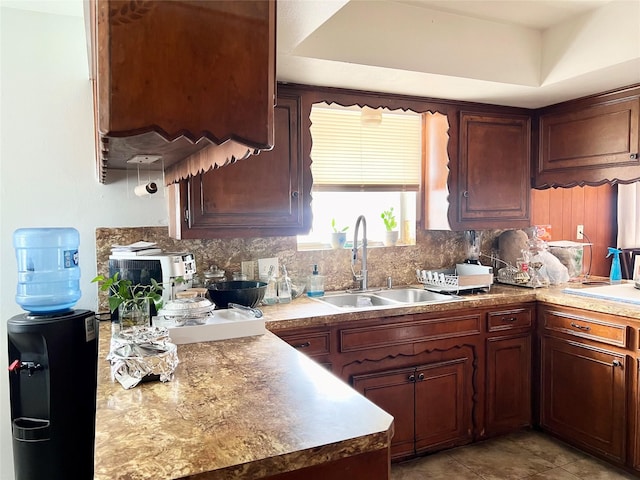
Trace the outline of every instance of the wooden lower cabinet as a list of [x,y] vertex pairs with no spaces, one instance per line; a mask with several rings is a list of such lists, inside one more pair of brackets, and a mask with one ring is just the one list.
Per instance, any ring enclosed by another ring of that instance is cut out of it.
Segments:
[[394,417],[395,432],[391,448],[391,459],[398,459],[429,451],[471,442],[472,438],[472,412],[470,395],[473,372],[470,358],[463,357],[411,367],[354,376],[352,384],[355,389]]
[[532,384],[531,365],[531,332],[527,332],[516,335],[495,337],[487,339],[486,354],[487,376],[486,389],[486,436],[493,436],[531,425]]
[[575,341],[543,335],[541,339],[541,426],[553,433],[588,451],[593,452],[620,463],[625,462],[625,441],[627,420],[626,409],[626,390],[625,375],[628,362],[627,357],[616,352]]
[[[640,357],[635,360],[634,372],[636,388],[634,398],[636,399],[632,403],[632,408],[635,413],[635,428],[634,435],[632,438],[632,455],[631,464],[634,470],[640,473]],[[638,345],[639,349],[640,345]]]
[[353,387],[371,401],[394,417],[394,434],[391,447],[391,458],[405,457],[415,453],[415,425],[414,418],[416,409],[415,404],[415,367],[407,368],[354,376]]
[[330,371],[332,370],[332,364],[329,357],[331,353],[331,338],[329,329],[306,328],[301,329],[294,329],[277,332],[277,335],[293,347],[311,358],[326,368]]

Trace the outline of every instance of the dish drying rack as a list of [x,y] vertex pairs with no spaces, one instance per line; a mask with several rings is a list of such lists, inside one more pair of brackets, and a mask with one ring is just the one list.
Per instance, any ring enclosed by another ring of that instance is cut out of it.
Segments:
[[424,285],[424,289],[438,292],[457,293],[470,290],[485,289],[489,292],[493,279],[493,274],[461,275],[457,275],[455,270],[422,270],[416,269],[416,275],[418,282]]
[[549,285],[548,279],[543,278],[539,273],[542,263],[536,262],[531,262],[528,271],[522,271],[497,257],[484,255],[499,263],[505,264],[505,267],[499,269],[497,274],[496,281],[500,283],[529,288],[536,288],[545,287]]

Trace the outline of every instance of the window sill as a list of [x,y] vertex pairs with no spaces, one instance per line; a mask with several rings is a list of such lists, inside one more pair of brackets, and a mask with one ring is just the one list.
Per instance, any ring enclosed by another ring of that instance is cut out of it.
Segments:
[[[297,251],[315,251],[338,250],[352,250],[352,242],[347,242],[343,248],[339,249],[335,249],[328,243],[297,243]],[[398,242],[395,246],[386,246],[380,241],[368,241],[367,248],[394,248],[401,247],[414,246],[415,243],[410,244]]]

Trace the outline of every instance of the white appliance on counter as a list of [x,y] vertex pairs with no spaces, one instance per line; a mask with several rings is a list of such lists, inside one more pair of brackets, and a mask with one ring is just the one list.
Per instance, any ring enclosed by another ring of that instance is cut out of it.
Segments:
[[[114,255],[109,256],[109,276],[113,276],[116,272],[120,272],[120,278],[129,279],[135,284],[150,285],[152,278],[163,285],[163,298],[165,302],[174,299],[175,293],[192,287],[193,278],[196,271],[196,264],[194,254],[181,252],[179,253],[165,253],[157,255],[147,255],[125,258]],[[182,278],[184,282],[176,283],[178,277]]]

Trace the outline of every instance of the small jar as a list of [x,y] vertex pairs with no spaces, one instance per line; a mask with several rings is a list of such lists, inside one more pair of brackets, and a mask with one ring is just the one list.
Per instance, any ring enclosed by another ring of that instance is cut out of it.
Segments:
[[232,279],[235,281],[243,281],[247,280],[247,275],[241,272],[233,272],[232,275]]
[[225,271],[218,269],[215,265],[208,270],[204,272],[204,286],[205,288],[214,283],[217,283],[225,281]]

